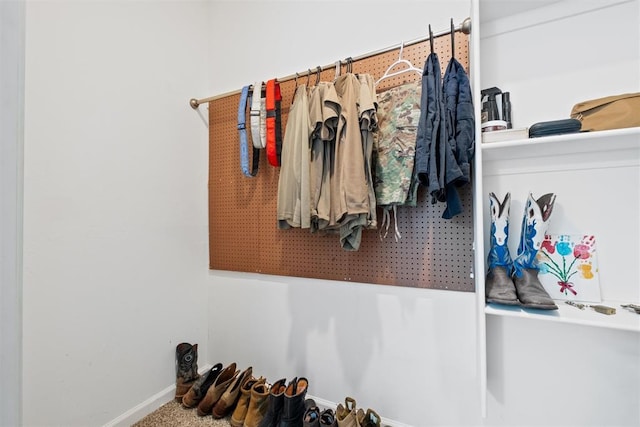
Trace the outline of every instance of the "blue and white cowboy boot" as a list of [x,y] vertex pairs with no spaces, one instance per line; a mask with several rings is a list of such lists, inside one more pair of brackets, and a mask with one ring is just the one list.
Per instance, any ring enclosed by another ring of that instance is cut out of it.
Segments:
[[493,192],[489,194],[491,219],[490,244],[490,248],[487,260],[488,264],[488,272],[485,281],[485,298],[487,302],[511,305],[518,305],[518,301],[515,287],[511,276],[513,268],[513,262],[507,245],[509,220],[510,202],[510,193],[507,193],[502,203]]
[[556,196],[552,193],[548,193],[535,200],[530,193],[525,208],[518,251],[513,264],[514,268],[513,277],[518,298],[520,302],[524,307],[553,310],[558,308],[538,279],[539,268],[536,263],[536,256],[544,239]]

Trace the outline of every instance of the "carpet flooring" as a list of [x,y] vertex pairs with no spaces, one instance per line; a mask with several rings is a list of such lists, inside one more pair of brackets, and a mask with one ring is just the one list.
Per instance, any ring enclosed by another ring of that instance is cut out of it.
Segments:
[[211,415],[202,417],[198,416],[195,408],[187,409],[173,399],[131,426],[132,427],[231,427],[229,420],[230,416],[220,419],[214,419]]

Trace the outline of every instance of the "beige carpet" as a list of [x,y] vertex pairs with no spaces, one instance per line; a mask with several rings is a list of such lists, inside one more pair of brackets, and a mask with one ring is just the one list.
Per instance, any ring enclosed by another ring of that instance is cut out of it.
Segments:
[[230,427],[229,419],[230,415],[222,419],[214,419],[211,415],[202,417],[198,416],[195,408],[190,409],[186,409],[173,399],[172,401],[162,406],[158,409],[132,425],[132,427],[210,427]]

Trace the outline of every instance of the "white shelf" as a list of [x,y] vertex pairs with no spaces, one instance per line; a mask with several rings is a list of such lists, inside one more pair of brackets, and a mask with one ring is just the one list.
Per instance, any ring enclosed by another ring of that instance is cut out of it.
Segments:
[[577,153],[591,153],[621,151],[636,151],[636,158],[640,152],[640,127],[593,132],[584,132],[544,137],[487,143],[482,143],[482,148],[483,161],[497,161],[549,156],[573,155]]
[[590,308],[586,308],[582,310],[567,304],[563,301],[555,300],[559,310],[541,310],[525,308],[518,306],[510,306],[494,304],[487,304],[485,308],[485,313],[490,315],[525,318],[545,321],[574,324],[636,332],[640,332],[640,315],[628,309],[619,306],[626,302],[614,301],[604,301],[600,303],[588,303],[594,305],[598,304],[608,306],[616,309],[616,314],[612,315],[601,314]]

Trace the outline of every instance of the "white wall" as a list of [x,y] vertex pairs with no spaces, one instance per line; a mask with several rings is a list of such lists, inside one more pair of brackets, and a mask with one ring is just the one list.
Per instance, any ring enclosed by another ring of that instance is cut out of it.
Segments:
[[22,217],[23,154],[24,72],[24,4],[20,2],[0,2],[0,426],[21,425],[21,414],[22,326]]
[[[274,381],[283,377],[305,376],[310,380],[309,394],[336,403],[353,396],[361,408],[373,407],[381,416],[409,425],[476,425],[481,424],[476,369],[475,294],[425,290],[364,284],[213,271],[209,281],[209,357],[211,363],[236,361],[240,366],[252,365],[255,373]],[[448,28],[450,17],[457,24],[471,14],[469,1],[385,2],[317,2],[214,2],[210,28],[213,40],[233,40],[233,43],[214,43],[211,47],[214,59],[211,95],[233,91],[253,81],[285,76],[347,57],[359,55],[428,35],[428,24],[436,31]],[[269,41],[270,49],[254,49],[255,42],[264,46]]]
[[[487,319],[488,425],[640,426],[640,333],[579,325],[490,315]],[[560,1],[529,12],[481,24],[481,79],[483,88],[497,86],[512,93],[514,127],[530,126],[534,122],[567,118],[573,105],[581,101],[609,95],[640,91],[640,1]],[[640,231],[638,224],[640,189],[637,155],[623,161],[607,153],[599,153],[592,161],[577,152],[574,157],[552,159],[542,151],[533,156],[505,163],[497,161],[488,168],[485,161],[484,194],[512,192],[511,229],[518,230],[523,201],[528,191],[538,195],[553,191],[557,196],[549,228],[550,233],[594,233],[599,241],[598,247],[602,297],[609,300],[637,301],[640,291],[637,280]],[[482,0],[479,7],[492,6],[493,0]],[[518,236],[517,231],[509,246],[515,250]],[[483,200],[485,213],[488,209],[488,200]]]
[[73,1],[29,2],[26,11],[26,81],[24,203],[24,426],[92,426],[104,424],[175,382],[174,353],[177,342],[197,342],[207,348],[206,295],[207,263],[207,128],[188,105],[189,98],[208,92],[207,26],[209,6],[207,2]]

